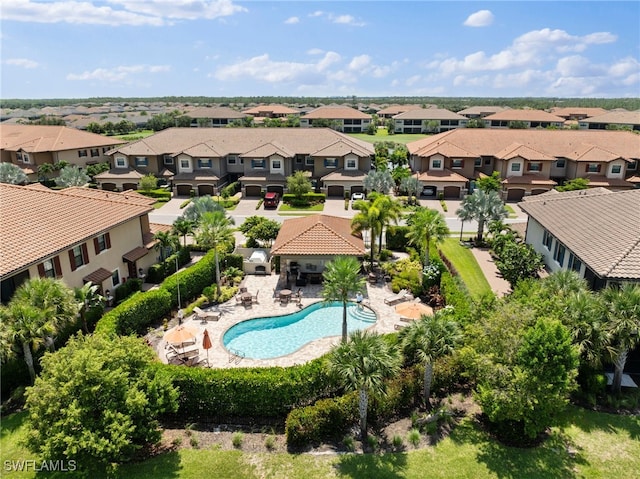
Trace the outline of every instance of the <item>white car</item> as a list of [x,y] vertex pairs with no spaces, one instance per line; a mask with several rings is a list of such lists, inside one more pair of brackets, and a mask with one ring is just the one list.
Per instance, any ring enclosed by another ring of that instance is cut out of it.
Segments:
[[366,198],[365,197],[364,193],[360,192],[354,192],[351,196],[351,204],[353,208],[354,203],[359,200],[363,200]]

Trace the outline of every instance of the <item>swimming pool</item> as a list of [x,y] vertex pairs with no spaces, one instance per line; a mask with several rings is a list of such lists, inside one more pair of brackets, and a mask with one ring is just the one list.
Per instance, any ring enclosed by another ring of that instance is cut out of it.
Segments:
[[[224,334],[222,340],[226,348],[233,351],[243,353],[246,358],[261,359],[268,359],[291,354],[313,340],[331,336],[341,336],[343,309],[342,303],[338,302],[328,303],[318,302],[294,313],[282,316],[259,318],[243,321],[229,328]],[[376,319],[375,313],[367,308],[360,309],[354,304],[349,304],[347,308],[347,318],[348,332],[367,328],[375,323]]]

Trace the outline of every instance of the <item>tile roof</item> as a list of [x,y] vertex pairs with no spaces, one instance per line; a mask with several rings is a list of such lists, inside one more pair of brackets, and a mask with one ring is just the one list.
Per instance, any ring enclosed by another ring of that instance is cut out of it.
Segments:
[[365,172],[358,170],[348,170],[340,169],[331,172],[321,178],[322,181],[328,181],[351,180],[358,180],[363,181],[367,175]]
[[542,110],[524,109],[507,109],[485,117],[484,120],[511,121],[531,121],[550,122],[563,123],[565,119]]
[[562,107],[560,108],[552,108],[551,113],[555,115],[560,117],[567,118],[579,116],[586,117],[592,117],[603,114],[608,113],[606,109],[594,107]]
[[440,120],[442,119],[467,120],[467,117],[460,115],[449,110],[436,108],[422,108],[420,109],[414,109],[403,112],[394,116],[393,119],[398,120]]
[[497,113],[508,109],[507,107],[493,106],[474,106],[458,111],[458,114],[463,115],[480,115],[480,116]]
[[162,155],[167,154],[175,155],[197,145],[207,145],[221,157],[231,154],[242,154],[268,144],[277,144],[296,154],[309,155],[341,141],[362,154],[373,155],[374,149],[372,144],[346,135],[327,128],[171,128],[159,132],[153,135],[133,142],[114,150],[130,156]]
[[588,123],[606,123],[619,124],[640,125],[640,110],[633,111],[619,110],[614,110],[601,115],[595,116],[581,120],[581,122]]
[[113,168],[111,169],[100,173],[95,175],[94,178],[101,181],[108,180],[125,180],[127,179],[139,181],[144,175],[136,170],[132,168]]
[[325,215],[314,215],[305,217],[288,219],[284,221],[277,237],[273,244],[271,251],[271,255],[295,255],[306,256],[329,255],[342,255],[363,256],[365,252],[364,242],[361,238],[352,234],[351,219]]
[[296,114],[300,114],[300,111],[283,105],[275,104],[269,105],[263,105],[254,107],[243,111],[242,113],[246,115],[251,115],[272,114],[284,114],[288,115],[290,114],[294,115]]
[[[105,280],[111,277],[112,273],[108,270],[104,268],[100,267],[94,271],[83,278],[83,282],[91,282],[99,285]],[[145,247],[145,252],[147,251]]]
[[586,264],[601,277],[640,280],[640,189],[616,192],[602,189],[551,194],[539,195],[518,204],[522,210],[539,223],[572,251]]
[[390,105],[382,109],[377,112],[378,115],[395,115],[411,110],[422,109],[422,105],[409,104],[411,105]]
[[344,106],[324,106],[315,109],[301,117],[307,119],[371,119],[370,115],[361,112],[353,108]]
[[518,143],[512,143],[495,154],[496,158],[508,160],[518,157],[532,161],[553,161],[556,159],[529,146]]
[[18,125],[9,125],[2,123],[0,127],[0,149],[4,150],[17,151],[21,149],[29,153],[62,151],[98,147],[110,147],[122,144],[121,140],[62,126]]
[[640,135],[625,131],[591,130],[546,130],[528,129],[524,130],[514,129],[477,129],[460,128],[428,137],[406,144],[411,155],[418,155],[423,150],[428,151],[429,147],[446,141],[453,145],[478,157],[483,156],[491,156],[496,157],[511,145],[516,144],[528,147],[542,154],[557,158],[564,158],[576,161],[585,156],[586,152],[595,147],[599,148],[605,152],[599,161],[609,161],[611,155],[628,160],[640,158]]
[[247,116],[245,113],[242,113],[227,107],[199,107],[201,108],[196,108],[186,113],[186,115],[192,118],[217,119],[241,119]]
[[548,178],[542,176],[532,175],[522,175],[520,176],[512,176],[507,178],[502,181],[503,184],[514,185],[545,185],[554,186],[558,184],[556,182]]
[[59,191],[38,189],[5,184],[0,184],[0,203],[2,207],[2,220],[0,224],[0,276],[4,276],[71,248],[130,220],[146,214],[153,208],[131,195],[81,188],[71,188]]
[[429,182],[460,182],[465,183],[468,181],[466,177],[447,169],[441,170],[430,170],[420,173],[419,178],[420,181]]

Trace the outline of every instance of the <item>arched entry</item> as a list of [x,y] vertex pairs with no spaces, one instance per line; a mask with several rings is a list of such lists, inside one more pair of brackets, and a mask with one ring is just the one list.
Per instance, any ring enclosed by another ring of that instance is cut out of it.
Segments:
[[251,186],[246,186],[245,191],[245,196],[248,197],[260,197],[261,195],[262,190],[260,186],[256,185],[249,185]]
[[214,194],[214,187],[211,185],[199,185],[198,188],[199,196],[211,195],[212,197]]
[[344,197],[344,187],[339,185],[331,185],[333,186],[328,186],[327,191],[327,195],[330,197]]
[[123,183],[122,189],[123,191],[132,190],[137,190],[138,186],[137,183]]
[[444,190],[444,197],[450,199],[459,199],[460,197],[461,188],[458,186],[445,186],[443,192]]
[[102,189],[108,191],[116,191],[117,189],[116,184],[114,183],[102,183],[101,186]]
[[178,196],[190,196],[191,192],[191,185],[186,185],[182,184],[184,185],[177,185],[176,191]]
[[521,201],[524,196],[526,190],[518,188],[513,188],[508,190],[507,195],[507,201]]

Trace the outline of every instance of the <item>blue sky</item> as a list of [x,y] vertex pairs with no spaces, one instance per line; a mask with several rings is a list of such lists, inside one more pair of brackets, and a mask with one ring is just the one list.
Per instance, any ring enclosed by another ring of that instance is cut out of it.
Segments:
[[523,97],[640,97],[640,1],[459,2],[391,1],[83,0],[2,0],[0,4],[1,37],[0,66],[0,98],[50,98],[188,96],[362,96]]

